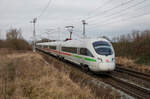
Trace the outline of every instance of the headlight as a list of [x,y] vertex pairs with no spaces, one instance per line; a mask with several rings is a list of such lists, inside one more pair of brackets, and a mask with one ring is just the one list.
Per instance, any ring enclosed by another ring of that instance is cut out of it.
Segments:
[[102,59],[98,57],[97,59],[101,62],[102,62]]

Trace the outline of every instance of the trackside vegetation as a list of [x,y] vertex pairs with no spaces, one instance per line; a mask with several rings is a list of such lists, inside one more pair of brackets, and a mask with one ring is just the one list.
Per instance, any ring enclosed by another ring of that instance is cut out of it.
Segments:
[[29,43],[23,38],[21,29],[9,29],[6,33],[6,39],[4,40],[0,40],[0,48],[5,48],[15,50],[31,50],[31,47]]
[[[89,82],[91,81],[91,77],[87,75],[76,69],[76,70],[70,66],[66,65],[65,63],[58,60],[49,56],[31,52],[32,51],[20,52],[15,52],[9,53],[8,51],[4,50],[0,50],[0,95],[0,99],[111,99],[120,99],[121,96],[120,96],[119,92],[118,92],[107,86],[107,87],[103,86],[99,87]],[[3,54],[1,54],[2,51]]]
[[150,65],[150,30],[147,30],[143,31],[134,31],[130,34],[126,35],[122,35],[119,37],[113,39],[113,45],[115,49],[116,52],[116,56],[120,57],[124,57],[135,60],[136,63],[141,64]]

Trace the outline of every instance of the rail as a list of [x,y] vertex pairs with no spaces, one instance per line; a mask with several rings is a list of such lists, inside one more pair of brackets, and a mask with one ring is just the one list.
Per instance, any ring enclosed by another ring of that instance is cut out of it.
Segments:
[[149,82],[150,82],[150,74],[146,73],[144,73],[137,71],[125,68],[121,67],[118,63],[117,66],[117,67],[115,71],[125,73],[135,77],[140,78]]

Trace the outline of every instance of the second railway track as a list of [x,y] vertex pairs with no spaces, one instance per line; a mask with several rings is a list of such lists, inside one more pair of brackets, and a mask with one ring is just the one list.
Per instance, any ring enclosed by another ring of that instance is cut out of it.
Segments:
[[150,83],[150,74],[146,73],[144,73],[137,71],[125,68],[119,66],[121,65],[117,64],[117,66],[115,70],[115,71],[125,73],[138,78],[145,80],[145,81],[149,81]]
[[133,70],[121,67],[117,65],[117,69],[116,67],[115,71],[112,72],[112,75],[114,75],[120,78],[124,79],[128,81],[136,84],[142,87],[149,88],[150,90],[150,75],[146,73],[143,73]]
[[131,83],[126,80],[124,80],[120,78],[115,75],[111,74],[108,74],[109,77],[112,77],[106,80],[103,81],[105,82],[112,85],[113,86],[131,95],[137,98],[142,99],[149,99],[150,95],[150,90],[148,89],[146,89],[137,85],[133,83]]

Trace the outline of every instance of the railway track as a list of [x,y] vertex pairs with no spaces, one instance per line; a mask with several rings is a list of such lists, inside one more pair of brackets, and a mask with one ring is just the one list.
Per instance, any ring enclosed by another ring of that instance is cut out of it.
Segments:
[[[110,77],[106,79],[101,78],[101,80],[100,77],[100,76],[96,74],[91,73],[91,71],[89,71],[87,72],[86,70],[86,74],[91,75],[91,76],[96,78],[104,82],[111,85],[116,88],[121,90],[128,94],[130,94],[130,95],[135,97],[139,99],[149,99],[150,97],[150,90],[139,86],[133,83],[130,83],[126,80],[120,79],[122,78],[115,76],[117,75],[113,73],[107,74],[109,73],[105,74]],[[149,81],[148,75],[146,75],[142,73],[138,73],[138,76],[135,74],[133,73],[137,72],[135,70],[132,74],[131,72],[133,71],[122,68],[119,68],[118,65],[116,71],[119,72],[123,73],[127,73],[133,76],[134,75],[136,75],[135,77],[141,77],[139,78],[144,79],[148,81]],[[43,52],[46,54],[50,55],[50,54],[41,50],[38,51]],[[77,66],[76,66],[73,64],[72,63],[73,67],[79,67]],[[80,69],[82,68],[77,68]]]
[[[118,63],[117,66],[115,70],[115,71],[110,74],[108,74],[112,79],[114,81],[118,83],[118,85],[108,82],[109,83],[114,86],[117,87],[122,90],[126,92],[127,93],[132,94],[130,95],[137,97],[135,98],[146,99],[150,99],[150,74],[138,72],[138,71],[133,70],[121,67],[120,66]],[[142,86],[140,85],[141,83],[142,85]]]
[[121,79],[117,77],[116,76],[116,75],[109,74],[107,75],[112,78],[105,80],[104,81],[104,82],[109,84],[116,88],[117,88],[131,95],[132,96],[133,96],[139,99],[149,99],[150,97],[150,90],[144,88],[136,85],[137,84],[131,83],[130,83],[126,80]]
[[150,90],[150,74],[144,73],[129,69],[121,67],[117,65],[117,69],[116,67],[115,71],[112,72],[112,75],[114,75],[120,78],[128,80],[128,81],[136,84],[142,87],[149,88]]
[[120,68],[120,64],[117,64],[117,67],[115,71],[125,73],[132,76],[142,79],[146,81],[150,82],[150,74],[144,73],[137,71],[125,68],[121,67]]

